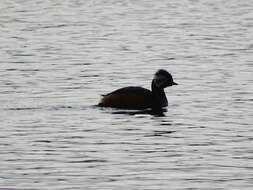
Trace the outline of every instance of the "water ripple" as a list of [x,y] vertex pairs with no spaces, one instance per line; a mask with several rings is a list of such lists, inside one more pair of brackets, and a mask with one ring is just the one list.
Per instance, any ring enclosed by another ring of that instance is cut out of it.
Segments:
[[[252,68],[252,1],[196,1],[192,0],[176,1],[91,1],[0,1],[0,49],[1,53],[0,68],[0,115],[1,119],[0,138],[0,190],[49,189],[133,189],[253,189],[252,140]],[[161,112],[108,109],[97,107],[100,95],[125,86],[142,86],[150,89],[152,77],[155,71],[161,68],[169,70],[180,85],[166,89],[169,107]]]

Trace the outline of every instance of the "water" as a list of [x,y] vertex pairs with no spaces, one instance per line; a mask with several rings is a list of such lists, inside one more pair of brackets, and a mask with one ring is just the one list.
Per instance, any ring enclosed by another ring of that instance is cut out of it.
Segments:
[[[1,120],[0,137],[0,188],[16,189],[137,189],[253,189],[253,183],[253,108],[253,80],[252,76],[253,34],[253,1],[224,1],[191,0],[175,1],[130,1],[52,1],[25,1],[0,1],[0,105],[0,116]],[[136,114],[113,109],[103,109],[95,107],[100,99],[100,95],[124,86],[137,85],[150,88],[151,80],[155,71],[161,67],[170,71],[179,85],[166,89],[169,105],[163,117],[149,114]]]

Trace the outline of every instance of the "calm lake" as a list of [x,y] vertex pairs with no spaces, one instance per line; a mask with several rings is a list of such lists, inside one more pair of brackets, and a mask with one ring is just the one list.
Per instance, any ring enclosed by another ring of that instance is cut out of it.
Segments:
[[[171,189],[184,190],[203,189],[210,190],[253,189],[253,26],[253,1],[223,0],[173,0],[167,1],[137,0],[96,0],[15,0],[11,1],[3,0],[0,4],[0,128],[0,189],[23,190],[120,190],[164,190]],[[150,89],[152,77],[158,69],[167,69],[179,85],[167,88],[168,107],[163,116],[116,109],[96,107],[101,95],[126,86],[140,86]]]

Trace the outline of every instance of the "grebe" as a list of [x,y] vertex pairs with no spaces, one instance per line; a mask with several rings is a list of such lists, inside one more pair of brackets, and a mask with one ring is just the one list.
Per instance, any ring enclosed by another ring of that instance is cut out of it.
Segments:
[[162,109],[162,108],[167,106],[168,104],[166,96],[164,91],[164,87],[165,88],[169,86],[176,85],[178,84],[173,81],[172,75],[168,72],[165,70],[161,69],[156,72],[152,81],[151,87],[152,91],[149,90],[141,87],[133,87],[133,86],[121,88],[103,96],[103,97],[98,105],[98,106],[105,107],[110,107],[124,109],[131,109],[138,110],[150,108],[155,110],[156,109]]

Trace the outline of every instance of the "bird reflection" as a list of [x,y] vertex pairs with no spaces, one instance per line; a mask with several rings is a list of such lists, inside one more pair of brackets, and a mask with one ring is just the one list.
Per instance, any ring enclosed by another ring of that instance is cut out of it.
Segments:
[[157,117],[163,117],[165,116],[165,112],[167,112],[167,109],[165,108],[161,108],[163,109],[153,109],[137,110],[139,111],[133,110],[125,110],[115,111],[111,113],[114,114],[120,114],[135,115],[151,115]]

